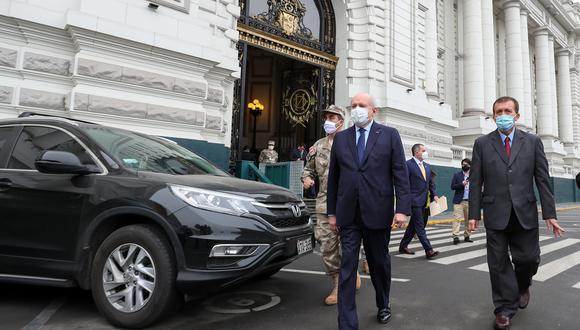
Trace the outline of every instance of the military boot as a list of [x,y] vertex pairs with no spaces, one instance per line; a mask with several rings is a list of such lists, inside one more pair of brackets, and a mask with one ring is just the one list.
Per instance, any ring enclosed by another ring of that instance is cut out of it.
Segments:
[[333,288],[329,295],[325,298],[325,304],[331,306],[331,305],[335,305],[337,304],[338,294],[338,275],[334,275],[332,276],[333,284]]

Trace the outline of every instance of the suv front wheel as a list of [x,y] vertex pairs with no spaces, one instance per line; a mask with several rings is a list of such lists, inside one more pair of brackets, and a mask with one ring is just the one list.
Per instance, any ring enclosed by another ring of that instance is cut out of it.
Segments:
[[131,225],[119,229],[109,235],[101,244],[94,258],[91,273],[91,287],[94,300],[98,309],[112,324],[127,328],[141,328],[150,325],[174,310],[176,304],[180,298],[175,286],[176,272],[176,267],[171,247],[161,232],[153,226],[145,225]]

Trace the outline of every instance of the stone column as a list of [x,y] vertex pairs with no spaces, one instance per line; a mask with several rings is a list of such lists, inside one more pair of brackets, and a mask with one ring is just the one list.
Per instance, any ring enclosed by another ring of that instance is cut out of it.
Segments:
[[492,113],[492,107],[493,103],[497,97],[496,94],[496,75],[495,48],[495,37],[494,22],[495,18],[493,12],[493,0],[481,0],[482,12],[482,30],[483,38],[484,84],[484,108],[486,114],[491,115]]
[[524,98],[521,102],[526,110],[523,114],[522,123],[523,121],[525,127],[533,130],[533,107],[532,96],[531,71],[528,29],[528,12],[523,9],[520,12],[521,39],[523,82],[523,96]]
[[464,47],[463,52],[464,56],[463,60],[464,76],[464,103],[463,116],[471,116],[484,115],[484,81],[483,58],[482,23],[482,10],[480,1],[464,0],[463,18],[464,28],[463,39]]
[[550,71],[550,63],[549,59],[550,53],[548,49],[549,45],[549,34],[548,30],[544,28],[536,31],[534,34],[535,42],[535,50],[536,60],[535,64],[536,68],[536,86],[538,115],[537,122],[537,134],[542,137],[549,136],[553,136],[552,127],[552,103]]
[[558,51],[556,54],[557,58],[558,82],[557,81],[558,99],[559,127],[560,137],[561,141],[567,146],[572,146],[573,142],[573,127],[572,104],[569,57],[571,53],[569,49],[566,48]]
[[559,137],[559,131],[558,122],[559,116],[557,103],[558,105],[557,92],[555,66],[554,38],[551,34],[548,39],[548,46],[550,66],[550,71],[551,109],[552,129],[552,133],[554,137]]
[[437,76],[438,72],[437,47],[437,11],[436,0],[430,0],[426,1],[428,8],[426,14],[425,31],[425,91],[428,97],[439,99],[438,82]]
[[523,101],[524,99],[523,77],[522,54],[521,28],[520,19],[520,5],[519,1],[506,1],[504,4],[505,26],[506,32],[506,67],[507,73],[506,77],[507,85],[507,95],[515,98],[520,104],[519,108],[520,116],[522,116],[527,110]]

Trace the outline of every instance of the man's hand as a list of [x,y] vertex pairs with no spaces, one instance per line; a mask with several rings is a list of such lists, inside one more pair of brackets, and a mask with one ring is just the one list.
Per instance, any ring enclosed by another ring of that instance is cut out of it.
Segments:
[[331,230],[336,231],[337,231],[336,220],[336,216],[328,216],[328,219]]
[[463,183],[464,187],[465,185],[466,187],[469,182],[466,180],[464,180]]
[[397,228],[399,228],[403,227],[406,221],[406,215],[401,213],[397,213],[394,215],[393,222],[393,226]]
[[479,220],[474,219],[470,219],[469,222],[469,228],[470,232],[475,232],[477,229],[479,224]]
[[437,202],[438,202],[439,198],[438,196],[434,196],[434,201]]
[[555,218],[551,218],[545,220],[548,231],[553,231],[555,237],[562,237],[562,236],[565,231],[561,226],[560,228],[560,226]]
[[303,181],[303,185],[304,189],[309,189],[314,183],[314,179],[313,181],[310,177],[306,177]]

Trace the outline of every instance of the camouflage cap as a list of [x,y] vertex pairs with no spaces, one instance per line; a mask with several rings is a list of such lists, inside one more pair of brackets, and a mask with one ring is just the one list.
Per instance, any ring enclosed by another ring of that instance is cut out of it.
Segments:
[[330,105],[328,108],[324,109],[321,110],[321,114],[323,115],[326,113],[331,113],[339,115],[343,120],[345,117],[345,109],[339,106],[335,105]]

